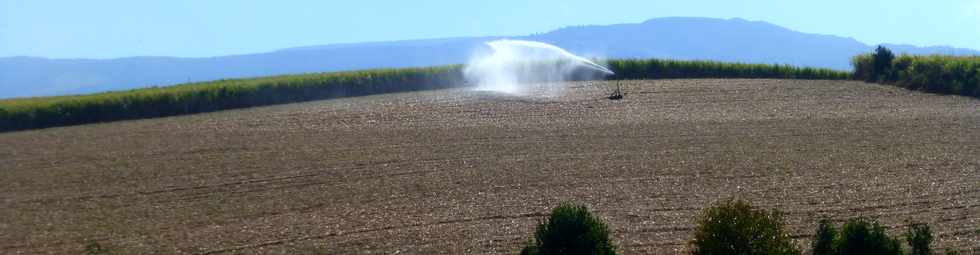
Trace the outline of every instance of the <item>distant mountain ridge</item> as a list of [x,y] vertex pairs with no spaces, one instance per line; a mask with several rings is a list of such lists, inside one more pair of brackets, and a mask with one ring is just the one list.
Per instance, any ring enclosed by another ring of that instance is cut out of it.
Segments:
[[[526,36],[500,37],[469,37],[324,45],[290,48],[264,53],[202,58],[149,57],[135,57],[103,60],[81,59],[51,59],[28,57],[14,57],[0,58],[0,98],[54,95],[95,92],[177,84],[187,82],[300,73],[438,65],[465,63],[472,52],[486,41],[503,38],[532,40],[550,43],[585,56],[613,58],[659,58],[711,60],[756,63],[772,63],[831,68],[848,70],[851,56],[870,51],[874,48],[851,38],[798,32],[766,22],[739,19],[683,18],[655,18],[641,23],[625,24],[572,26],[545,33]],[[894,51],[916,54],[980,55],[980,51],[947,47],[920,47],[896,44],[885,44]]]

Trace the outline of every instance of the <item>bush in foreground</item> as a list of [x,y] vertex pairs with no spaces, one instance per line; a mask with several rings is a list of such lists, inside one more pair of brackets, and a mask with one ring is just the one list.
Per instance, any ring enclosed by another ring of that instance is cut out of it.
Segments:
[[847,221],[842,228],[836,247],[838,254],[846,255],[851,254],[863,254],[874,255],[879,254],[884,255],[901,254],[903,253],[898,239],[888,236],[884,229],[877,221],[864,218],[856,218]]
[[932,253],[930,245],[933,239],[930,228],[927,224],[921,223],[914,223],[909,226],[906,236],[907,242],[911,248],[911,255],[927,255]]
[[691,243],[694,254],[801,254],[793,245],[790,238],[784,231],[784,223],[781,213],[775,210],[769,211],[754,208],[746,202],[729,200],[707,208],[697,221],[694,239]]
[[[743,201],[737,200],[727,200],[713,205],[705,209],[696,221],[694,239],[690,242],[692,254],[801,254],[784,229],[785,225],[780,211],[758,209]],[[550,217],[538,225],[533,240],[519,253],[528,255],[547,254],[615,254],[615,249],[608,237],[609,231],[607,225],[600,219],[590,213],[586,207],[567,203],[563,203],[553,210]],[[840,229],[836,228],[828,218],[820,220],[809,251],[814,255],[849,254],[892,255],[905,254],[898,238],[889,236],[882,225],[877,220],[861,217],[848,220]],[[914,223],[909,226],[904,237],[911,249],[909,255],[932,254],[930,245],[933,239],[930,227],[922,223]],[[956,251],[948,250],[946,254],[956,254]]]
[[608,238],[609,231],[607,225],[599,218],[591,214],[586,207],[567,203],[562,203],[552,211],[551,215],[546,221],[539,224],[536,230],[533,242],[521,251],[521,255],[580,254],[615,254],[615,247]]
[[[897,238],[888,236],[884,229],[877,221],[859,217],[847,221],[839,232],[830,224],[829,220],[823,219],[820,223],[812,245],[812,251],[813,255],[835,254],[845,255],[854,254],[885,255],[899,255],[904,253]],[[927,239],[931,242],[931,237],[925,238],[928,234],[928,227],[923,231],[921,227],[915,227],[910,229],[910,233],[915,232],[915,234],[910,234],[909,240],[915,239],[917,242]],[[913,247],[922,247],[920,243],[913,245]],[[924,247],[929,247],[927,242]]]
[[811,247],[813,255],[830,255],[835,253],[834,246],[834,241],[837,235],[836,229],[832,226],[830,221],[827,219],[821,219]]

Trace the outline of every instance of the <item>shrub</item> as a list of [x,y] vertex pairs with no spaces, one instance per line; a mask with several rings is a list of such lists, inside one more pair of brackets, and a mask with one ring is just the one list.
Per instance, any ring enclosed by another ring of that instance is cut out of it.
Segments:
[[784,224],[781,213],[775,210],[769,212],[757,209],[745,202],[728,200],[707,208],[698,219],[694,238],[691,242],[694,254],[799,254],[800,252],[793,246],[789,237],[784,230]]
[[814,237],[814,240],[812,244],[812,253],[815,255],[829,255],[834,254],[834,250],[833,243],[836,238],[837,234],[836,229],[830,223],[829,219],[822,219],[819,223],[817,231]]
[[[881,225],[876,221],[865,218],[856,218],[848,221],[843,227],[840,233],[831,225],[829,220],[825,219],[821,220],[812,244],[812,251],[813,255],[836,254],[904,254],[897,239],[888,236]],[[931,254],[930,244],[932,240],[931,230],[928,225],[921,223],[912,223],[905,236],[908,243],[912,248],[911,255]]]
[[911,255],[926,255],[931,254],[931,250],[930,245],[933,239],[930,228],[927,224],[921,223],[914,223],[909,226],[908,231],[906,237],[907,242],[911,248]]
[[835,243],[835,247],[838,254],[844,255],[848,255],[852,254],[857,255],[861,254],[874,255],[883,255],[902,254],[902,250],[898,240],[888,236],[884,229],[877,221],[864,218],[857,218],[849,220],[843,226],[839,237]]
[[536,230],[534,241],[522,250],[521,254],[533,255],[538,254],[542,255],[557,254],[615,254],[615,247],[608,238],[609,231],[607,225],[600,219],[590,213],[586,207],[567,203],[563,203],[551,211],[551,215],[546,221],[539,224]]

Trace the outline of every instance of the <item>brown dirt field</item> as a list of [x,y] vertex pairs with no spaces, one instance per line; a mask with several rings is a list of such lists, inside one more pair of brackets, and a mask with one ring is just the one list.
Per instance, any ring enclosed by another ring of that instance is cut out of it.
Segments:
[[626,254],[683,253],[700,209],[727,198],[745,199],[760,207],[782,209],[800,248],[807,247],[819,216],[828,216],[839,222],[853,216],[876,216],[894,233],[902,233],[910,220],[930,223],[936,236],[935,247],[980,252],[980,100],[912,92],[888,86],[842,81],[742,80],[703,80],[627,81],[625,101],[602,100],[606,87],[576,83],[561,96],[521,97],[456,89],[350,98],[157,119],[120,122],[0,134],[0,253],[78,253],[90,239],[118,253],[305,253],[514,254],[529,239],[535,224],[562,200],[583,203],[609,222],[618,248]]

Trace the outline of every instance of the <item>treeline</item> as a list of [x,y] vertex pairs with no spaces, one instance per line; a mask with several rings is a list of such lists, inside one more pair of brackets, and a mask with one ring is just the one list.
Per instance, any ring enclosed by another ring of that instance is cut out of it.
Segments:
[[887,48],[879,46],[874,53],[865,54],[856,56],[852,59],[855,79],[886,84],[890,84],[909,89],[941,94],[949,94],[976,97],[980,97],[980,56],[954,56],[932,55],[926,56],[906,55],[896,56]]
[[389,69],[279,76],[251,79],[237,79],[159,87],[83,95],[0,100],[0,131],[9,131],[132,119],[161,117],[303,101],[396,92],[456,87],[464,85],[460,65],[439,67],[423,68]]
[[661,79],[684,78],[767,78],[790,79],[826,79],[839,80],[852,78],[850,72],[819,68],[805,67],[798,67],[787,65],[732,63],[709,61],[698,61],[651,59],[625,59],[607,61],[608,67],[616,73],[608,79]]
[[[889,235],[876,219],[863,217],[847,219],[840,228],[835,227],[829,219],[821,219],[806,251],[799,249],[785,229],[784,214],[777,210],[765,210],[757,208],[744,201],[736,200],[727,200],[715,204],[705,209],[697,218],[693,236],[688,243],[691,254],[775,254],[796,255],[803,254],[828,255],[843,254],[920,255],[935,254],[932,247],[933,233],[929,226],[923,223],[911,223],[902,236]],[[549,217],[538,225],[529,242],[521,251],[522,255],[579,254],[616,254],[617,250],[609,235],[609,226],[585,207],[565,202],[553,209]],[[958,254],[957,250],[946,250],[946,254]]]

